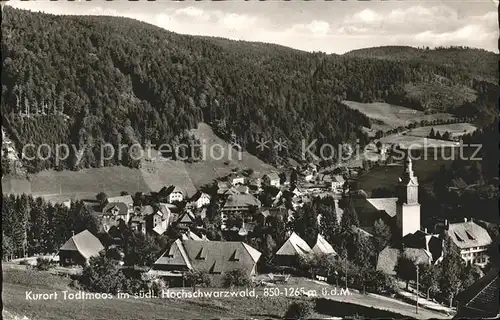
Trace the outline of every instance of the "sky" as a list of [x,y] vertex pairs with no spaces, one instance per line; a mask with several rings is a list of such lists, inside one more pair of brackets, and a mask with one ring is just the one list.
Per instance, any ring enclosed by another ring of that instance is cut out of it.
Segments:
[[351,50],[368,47],[390,45],[429,46],[428,47],[458,45],[481,48],[498,53],[499,26],[498,21],[498,0],[417,0],[327,1],[240,1],[200,2],[188,1],[176,2],[165,0],[150,2],[142,1],[132,2],[120,0],[110,1],[95,0],[91,1],[78,0],[73,2],[40,0],[32,1],[11,0],[7,4],[19,8],[56,14],[103,15],[124,16],[144,21],[174,32],[186,34],[213,36],[242,40],[275,43],[302,50],[341,54]]

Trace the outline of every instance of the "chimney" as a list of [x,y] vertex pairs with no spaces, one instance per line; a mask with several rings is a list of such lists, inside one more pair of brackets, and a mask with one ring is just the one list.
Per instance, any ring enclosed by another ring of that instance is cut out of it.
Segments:
[[464,218],[464,222],[467,222],[467,218]]
[[424,233],[428,233],[427,230],[428,232],[427,228],[424,228]]

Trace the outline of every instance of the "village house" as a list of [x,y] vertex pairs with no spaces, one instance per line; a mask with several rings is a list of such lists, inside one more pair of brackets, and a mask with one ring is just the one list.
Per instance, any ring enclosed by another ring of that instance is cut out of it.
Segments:
[[280,187],[280,178],[278,174],[274,172],[271,172],[271,173],[264,175],[262,179],[263,184],[267,186],[272,186],[278,188]]
[[72,201],[69,199],[68,199],[62,202],[63,207],[64,206],[68,208],[68,209],[71,208]]
[[332,191],[334,191],[338,193],[342,193],[343,188],[345,181],[343,176],[341,175],[335,175],[331,177],[331,187]]
[[166,191],[162,193],[162,196],[166,197],[166,200],[168,203],[181,202],[183,201],[185,197],[185,193],[181,188],[174,186],[170,186]]
[[259,191],[261,189],[262,183],[262,179],[257,177],[255,178],[253,178],[249,179],[248,184],[249,188],[254,191]]
[[236,191],[240,194],[248,194],[250,191],[248,186],[243,185],[239,185],[235,187]]
[[456,223],[449,223],[445,226],[447,235],[452,241],[454,247],[460,255],[467,265],[477,265],[482,267],[486,265],[489,259],[487,252],[488,248],[492,243],[492,240],[486,229],[480,226],[473,221],[469,221],[464,218],[464,222]]
[[171,286],[179,285],[183,285],[183,275],[190,270],[195,270],[207,272],[214,286],[221,286],[224,281],[224,277],[226,273],[239,269],[243,270],[248,276],[252,276],[256,274],[256,265],[261,256],[260,252],[243,242],[184,240],[178,239],[160,256],[154,264],[150,274],[158,276],[168,280]]
[[108,197],[105,202],[105,204],[114,203],[125,203],[129,211],[132,211],[133,209],[134,204],[133,199],[131,195],[123,195],[125,196]]
[[318,234],[315,245],[311,248],[305,240],[304,240],[293,231],[290,236],[277,252],[274,258],[275,263],[280,266],[296,267],[299,257],[305,257],[312,254],[323,255],[330,255],[334,256],[337,255],[331,244],[326,241],[322,235]]
[[153,207],[151,205],[147,205],[145,206],[138,206],[134,207],[134,212],[128,223],[132,230],[146,234],[147,230],[147,220],[152,218],[149,218],[154,215],[155,211]]
[[199,191],[190,199],[190,202],[191,206],[198,208],[200,208],[204,206],[206,206],[210,203],[211,197],[206,193]]
[[232,176],[229,178],[232,185],[234,186],[241,185],[245,184],[245,176],[244,176],[240,174],[235,174],[237,175]]
[[217,194],[219,195],[223,195],[227,190],[231,188],[231,186],[229,182],[225,181],[217,181],[216,184],[217,190]]
[[221,209],[221,214],[222,226],[226,226],[225,225],[226,220],[227,222],[228,214],[235,213],[241,214],[244,216],[251,212],[252,208],[260,208],[261,204],[257,198],[250,194],[236,194],[234,195],[230,195],[225,203]]
[[192,211],[188,210],[183,210],[185,211],[181,213],[177,219],[175,223],[178,228],[186,230],[187,229],[191,228],[196,222],[196,217]]
[[159,208],[154,214],[150,215],[146,225],[148,232],[152,232],[156,234],[160,235],[164,234],[170,225],[173,221],[174,215],[169,208],[166,203],[160,203]]
[[402,242],[405,248],[409,248],[424,249],[430,253],[432,257],[432,263],[436,264],[442,260],[444,256],[444,250],[443,252],[444,243],[442,238],[437,234],[431,234],[427,233],[427,227],[423,231],[419,230],[412,234],[409,234],[402,238]]
[[277,207],[269,207],[263,208],[260,212],[260,218],[263,222],[267,224],[267,221],[269,221],[268,217],[275,217],[280,219],[284,221],[292,221],[293,219],[293,211],[289,209],[287,209],[285,205],[281,205]]
[[107,232],[113,227],[117,227],[122,224],[128,224],[131,216],[131,212],[133,212],[133,206],[130,210],[126,203],[120,202],[110,202],[105,205],[103,209],[101,214],[97,216],[100,226],[101,232]]
[[90,258],[94,256],[98,256],[100,252],[104,249],[104,247],[98,238],[91,233],[87,230],[85,230],[73,236],[59,249],[59,263],[63,266],[79,265],[83,266],[88,264]]
[[290,236],[277,252],[274,258],[275,265],[288,266],[292,267],[296,265],[300,256],[304,257],[312,252],[312,250],[305,240],[304,240],[293,231]]

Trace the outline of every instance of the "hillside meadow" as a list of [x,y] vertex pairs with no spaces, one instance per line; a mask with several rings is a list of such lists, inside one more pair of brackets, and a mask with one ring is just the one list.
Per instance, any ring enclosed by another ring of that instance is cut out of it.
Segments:
[[453,118],[453,115],[448,113],[440,113],[426,114],[421,111],[397,105],[385,103],[386,102],[363,103],[354,101],[344,100],[343,103],[349,107],[362,113],[372,120],[372,129],[385,131],[402,126],[406,126],[412,122],[419,122],[423,120],[432,121],[432,120],[449,119]]
[[[121,166],[82,169],[78,171],[62,170],[64,171],[47,170],[34,174],[30,174],[28,179],[22,179],[14,177],[2,177],[2,185],[3,193],[11,193],[18,194],[27,193],[57,202],[75,198],[82,199],[94,199],[96,194],[101,191],[110,196],[119,195],[123,190],[129,193],[157,191],[165,186],[175,185],[184,190],[188,196],[192,196],[200,186],[212,183],[216,179],[228,175],[234,169],[243,169],[250,168],[262,175],[276,169],[247,152],[242,152],[240,157],[235,149],[230,150],[230,145],[215,134],[210,126],[201,122],[192,132],[200,141],[207,151],[207,157],[202,161],[190,163],[168,159],[160,159],[156,153],[152,153],[153,160],[143,160],[139,169],[135,169]],[[210,149],[214,150],[214,157],[210,157]]]

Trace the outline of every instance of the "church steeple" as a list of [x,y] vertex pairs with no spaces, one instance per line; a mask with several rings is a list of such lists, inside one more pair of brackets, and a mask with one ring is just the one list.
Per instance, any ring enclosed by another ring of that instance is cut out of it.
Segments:
[[404,164],[404,168],[402,177],[400,179],[400,187],[399,202],[409,204],[414,204],[418,203],[418,178],[414,175],[413,166],[412,160],[408,153],[405,159]]
[[404,169],[399,182],[399,189],[397,205],[397,224],[400,229],[402,238],[409,233],[413,233],[420,229],[420,205],[418,201],[418,180],[414,173],[412,160],[408,152],[404,161]]

